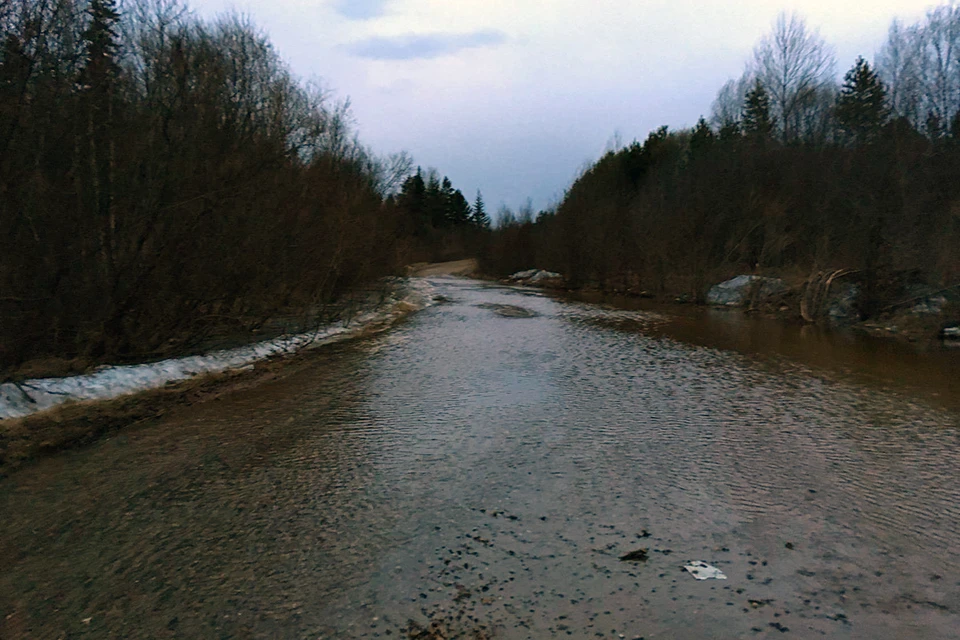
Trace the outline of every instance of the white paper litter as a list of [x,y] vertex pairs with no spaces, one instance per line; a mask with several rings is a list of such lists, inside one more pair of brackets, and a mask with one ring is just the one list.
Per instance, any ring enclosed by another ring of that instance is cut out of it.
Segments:
[[19,384],[9,383],[0,384],[0,419],[18,418],[49,409],[66,402],[112,399],[123,395],[162,387],[169,383],[182,381],[198,375],[241,369],[273,356],[294,353],[302,349],[340,341],[356,335],[373,326],[386,324],[413,310],[433,305],[433,287],[427,280],[418,278],[407,281],[395,297],[380,307],[354,316],[349,322],[338,322],[308,333],[282,337],[236,348],[216,351],[201,355],[185,357],[138,365],[104,366],[89,374],[60,378],[31,379]]
[[718,569],[702,561],[692,561],[683,568],[694,576],[698,580],[716,579],[721,580],[726,580],[727,576]]

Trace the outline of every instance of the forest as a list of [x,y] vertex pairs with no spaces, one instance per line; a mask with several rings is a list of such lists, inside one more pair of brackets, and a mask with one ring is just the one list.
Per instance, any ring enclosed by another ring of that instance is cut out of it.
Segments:
[[708,119],[702,117],[694,128],[672,131],[662,126],[643,140],[611,150],[580,174],[557,205],[534,216],[530,210],[500,223],[482,263],[488,271],[502,275],[534,265],[566,275],[570,286],[675,297],[702,303],[710,286],[737,274],[767,274],[799,282],[816,273],[847,273],[861,287],[860,313],[867,318],[914,291],[956,289],[960,278],[960,5],[949,3],[932,9],[916,25],[895,21],[873,63],[857,58],[840,80],[831,46],[798,15],[782,14],[756,46],[743,75],[720,88]]
[[490,222],[481,209],[477,216],[462,194],[433,170],[414,173],[413,160],[403,152],[380,158],[363,145],[354,127],[349,105],[320,86],[296,79],[257,26],[235,14],[204,22],[175,0],[0,0],[0,380],[16,379],[25,363],[46,362],[42,370],[68,372],[104,362],[136,361],[189,352],[211,335],[253,332],[277,316],[298,317],[304,325],[322,321],[323,310],[351,289],[365,286],[413,261],[440,259],[465,250]]
[[569,286],[702,300],[711,285],[740,273],[763,273],[799,282],[815,273],[846,273],[861,286],[860,312],[868,317],[915,290],[954,290],[960,279],[960,8],[953,1],[935,8],[913,25],[895,21],[873,62],[857,58],[841,78],[831,46],[800,17],[783,13],[756,46],[742,76],[720,88],[710,114],[688,129],[658,128],[641,141],[612,149],[578,176],[557,205],[539,213],[500,211],[493,230],[480,192],[471,201],[437,170],[417,168],[408,153],[379,156],[361,142],[348,101],[294,75],[256,25],[236,14],[203,21],[177,0],[0,0],[0,380],[17,380],[32,362],[45,372],[75,372],[101,363],[141,361],[194,352],[212,335],[252,335],[277,317],[296,318],[304,328],[320,322],[345,294],[402,271],[404,264],[478,256],[486,273],[501,276],[534,266],[563,273]]

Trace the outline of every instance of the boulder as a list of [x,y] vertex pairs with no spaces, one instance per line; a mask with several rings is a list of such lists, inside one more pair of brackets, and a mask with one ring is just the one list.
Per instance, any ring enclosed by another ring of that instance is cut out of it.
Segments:
[[830,288],[827,298],[827,317],[831,325],[838,326],[846,326],[860,321],[861,317],[858,305],[860,293],[860,287],[853,283],[836,283]]
[[745,305],[755,298],[765,298],[787,290],[783,280],[753,275],[741,275],[732,279],[716,285],[709,290],[707,297],[708,304],[719,306],[737,307]]
[[513,274],[507,278],[508,281],[516,284],[547,287],[563,286],[563,278],[561,274],[537,269],[531,269]]
[[933,295],[918,300],[915,305],[910,308],[909,312],[914,315],[940,315],[943,311],[944,307],[948,304],[948,300],[946,296],[942,295]]

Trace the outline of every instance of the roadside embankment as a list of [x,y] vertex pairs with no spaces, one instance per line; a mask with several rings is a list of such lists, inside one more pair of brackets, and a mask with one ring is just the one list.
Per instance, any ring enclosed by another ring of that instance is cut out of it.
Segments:
[[104,366],[86,374],[66,377],[33,379],[0,384],[0,475],[36,456],[89,442],[126,424],[157,416],[173,405],[195,402],[278,375],[295,357],[302,357],[313,348],[382,331],[410,313],[432,304],[431,285],[420,279],[393,279],[388,282],[388,293],[380,299],[371,299],[348,318],[307,332],[279,337],[244,346],[155,362],[120,366]]

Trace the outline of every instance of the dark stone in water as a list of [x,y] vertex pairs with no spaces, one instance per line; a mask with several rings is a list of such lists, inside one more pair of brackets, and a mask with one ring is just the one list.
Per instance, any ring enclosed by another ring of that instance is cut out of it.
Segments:
[[534,317],[538,314],[530,310],[519,306],[490,303],[479,304],[478,308],[488,309],[503,317],[514,318],[529,318]]

